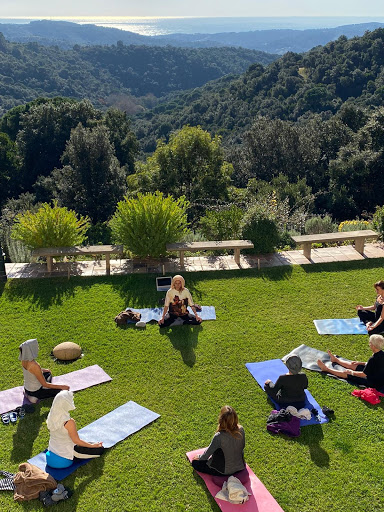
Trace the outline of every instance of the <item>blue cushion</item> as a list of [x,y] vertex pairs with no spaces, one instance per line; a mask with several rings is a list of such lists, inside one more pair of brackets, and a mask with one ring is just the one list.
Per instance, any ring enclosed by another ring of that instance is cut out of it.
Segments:
[[73,464],[73,460],[62,457],[52,452],[48,451],[47,451],[45,455],[46,455],[46,459],[47,465],[48,465],[53,468],[61,469],[62,468],[66,468],[72,465]]

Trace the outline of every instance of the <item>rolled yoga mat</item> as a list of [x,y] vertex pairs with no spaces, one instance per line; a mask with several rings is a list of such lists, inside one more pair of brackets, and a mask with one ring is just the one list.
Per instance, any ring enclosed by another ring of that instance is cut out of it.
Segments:
[[[82,369],[78,370],[59,376],[53,377],[52,382],[54,384],[61,384],[70,386],[70,391],[79,391],[95,385],[110,381],[113,379],[98,365],[93,365]],[[24,390],[23,385],[3,391],[0,391],[0,414],[10,411],[21,405],[30,403],[24,394]]]
[[331,319],[313,320],[318,333],[321,335],[362,334],[368,334],[367,328],[364,323],[362,323],[358,317],[347,319]]
[[[271,379],[275,383],[280,375],[287,373],[287,368],[281,359],[274,359],[274,360],[252,363],[247,363],[246,366],[249,371],[263,390],[264,392],[264,384],[267,379]],[[323,414],[320,406],[308,390],[305,390],[306,398],[305,403],[305,407],[311,411],[313,408],[318,410],[318,415],[311,414],[311,420],[300,419],[300,426],[304,426],[318,424],[327,423],[328,421],[327,417]],[[279,404],[270,397],[268,397],[274,404],[277,411],[285,407],[283,404]]]
[[[136,432],[155,420],[160,417],[160,415],[140,405],[133,401],[130,401],[117,408],[78,431],[80,438],[88,442],[102,442],[105,448],[110,448],[127,437]],[[62,480],[78,468],[93,459],[77,459],[72,465],[67,468],[59,469],[52,468],[46,464],[45,450],[27,461],[52,475],[57,480]]]
[[[197,472],[204,481],[210,494],[213,496],[220,509],[224,512],[233,512],[241,510],[243,512],[283,512],[283,510],[272,495],[270,493],[248,465],[245,465],[249,475],[249,481],[243,484],[247,491],[251,494],[248,501],[240,505],[230,503],[226,501],[215,498],[216,494],[222,489],[214,483],[214,476],[199,472]],[[186,455],[190,462],[191,462],[194,456],[199,455],[205,451],[205,448],[189,452]]]
[[[141,317],[140,321],[147,323],[151,321],[158,321],[162,316],[163,311],[164,307],[159,307],[157,308],[142,308],[144,309],[126,308],[132,310],[132,311],[141,313]],[[216,320],[215,306],[202,306],[202,310],[197,312],[198,314],[204,321],[209,320]],[[193,314],[191,309],[189,306],[188,309],[189,313]],[[178,320],[177,320],[171,325],[177,325]],[[127,323],[132,323],[131,321]]]

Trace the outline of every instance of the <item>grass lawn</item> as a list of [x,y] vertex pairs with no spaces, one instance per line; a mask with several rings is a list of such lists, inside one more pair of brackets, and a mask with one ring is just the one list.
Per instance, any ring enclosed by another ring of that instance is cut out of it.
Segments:
[[[341,512],[378,512],[384,509],[383,484],[384,418],[382,405],[372,406],[351,396],[352,386],[308,371],[309,389],[320,404],[332,407],[337,415],[329,424],[304,427],[298,440],[271,436],[266,430],[266,419],[272,408],[265,395],[245,368],[245,363],[281,357],[302,343],[324,350],[328,348],[351,359],[366,360],[370,355],[367,336],[318,336],[312,321],[317,318],[346,318],[355,316],[354,304],[372,305],[374,298],[373,282],[383,278],[383,260],[374,259],[357,262],[251,270],[185,274],[187,285],[197,303],[216,306],[217,319],[195,328],[183,326],[161,332],[152,324],[141,330],[131,327],[120,329],[114,325],[114,316],[127,306],[144,307],[156,305],[161,294],[155,291],[155,275],[138,275],[72,279],[10,280],[0,290],[1,390],[22,384],[22,374],[18,356],[18,345],[27,339],[37,337],[40,347],[39,362],[57,375],[98,363],[114,380],[75,394],[76,409],[72,414],[80,428],[131,399],[160,414],[157,421],[108,450],[104,456],[80,468],[62,483],[74,490],[73,498],[58,505],[62,511],[107,512],[191,511],[196,512],[219,511],[218,507],[186,460],[184,452],[208,445],[214,432],[220,407],[226,403],[235,407],[246,433],[245,459],[286,512],[318,512],[326,510]],[[48,446],[48,431],[45,424],[51,401],[40,402],[35,411],[14,426],[0,425],[0,469],[16,472],[19,464]],[[55,364],[50,357],[51,348],[62,341],[75,341],[83,347],[85,357],[68,365]],[[1,492],[0,511],[20,510],[20,505],[13,502],[11,492]],[[41,504],[36,500],[23,504],[24,510],[41,510]]]

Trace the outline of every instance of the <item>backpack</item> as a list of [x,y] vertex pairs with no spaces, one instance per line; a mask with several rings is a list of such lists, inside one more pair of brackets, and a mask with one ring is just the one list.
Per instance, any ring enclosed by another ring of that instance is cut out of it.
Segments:
[[141,314],[137,312],[134,312],[130,309],[120,312],[114,319],[117,325],[118,326],[122,325],[126,325],[128,322],[131,323],[137,323],[139,320],[140,322]]

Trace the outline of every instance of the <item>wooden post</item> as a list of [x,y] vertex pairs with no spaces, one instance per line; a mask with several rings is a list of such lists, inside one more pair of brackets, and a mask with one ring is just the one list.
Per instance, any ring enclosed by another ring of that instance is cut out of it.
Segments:
[[108,252],[106,255],[105,253],[106,267],[106,275],[110,276],[110,255]]
[[305,257],[309,260],[311,259],[311,242],[308,242],[303,244],[303,253]]
[[182,250],[179,251],[180,255],[180,266],[183,267],[184,267],[184,251]]
[[240,265],[240,248],[235,248],[234,251],[234,258],[237,265]]
[[47,263],[47,268],[48,272],[52,272],[52,268],[53,258],[52,256],[48,256],[46,257]]
[[362,238],[357,238],[354,240],[355,246],[355,250],[362,255],[364,254],[365,237],[360,237]]

